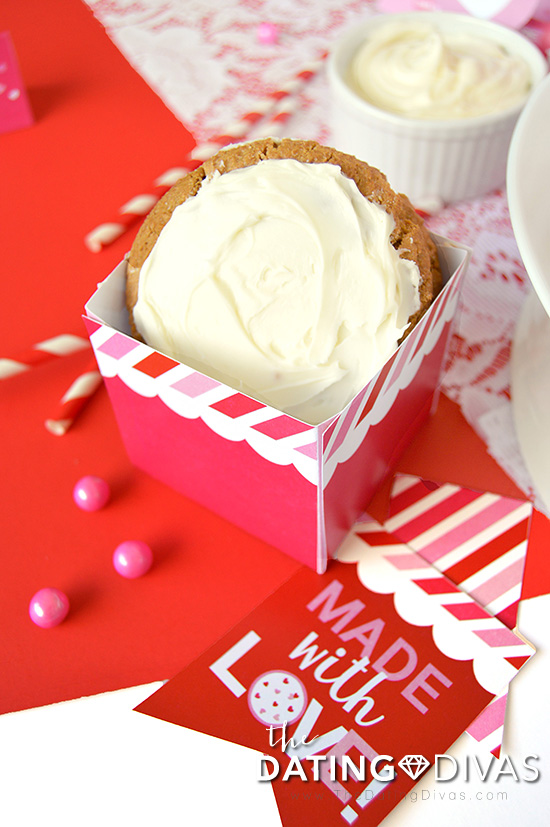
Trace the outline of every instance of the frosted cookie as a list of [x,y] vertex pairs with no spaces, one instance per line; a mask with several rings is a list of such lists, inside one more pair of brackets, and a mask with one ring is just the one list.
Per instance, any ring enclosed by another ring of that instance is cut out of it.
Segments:
[[128,263],[127,302],[134,335],[166,354],[268,404],[314,425],[339,412],[368,383],[426,310],[441,287],[441,277],[435,246],[423,223],[406,197],[393,192],[382,173],[353,157],[310,141],[266,139],[227,148],[178,182],[150,213],[133,244]]

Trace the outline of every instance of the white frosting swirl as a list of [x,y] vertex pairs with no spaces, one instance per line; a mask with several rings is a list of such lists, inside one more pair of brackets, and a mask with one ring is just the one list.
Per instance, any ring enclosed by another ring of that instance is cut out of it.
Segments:
[[395,221],[384,209],[368,201],[335,164],[313,164],[283,159],[269,160],[205,180],[196,196],[179,205],[161,232],[140,273],[137,305],[134,309],[135,325],[147,343],[192,367],[311,424],[318,424],[341,410],[383,365],[406,328],[410,316],[419,309],[419,272],[415,263],[401,258],[389,242]]
[[454,32],[440,32],[436,26],[423,22],[389,22],[376,29],[356,53],[351,63],[348,80],[353,89],[370,103],[384,110],[415,118],[432,119],[469,118],[504,110],[524,100],[529,91],[532,81],[529,67],[523,59],[509,53],[494,40],[458,30]]

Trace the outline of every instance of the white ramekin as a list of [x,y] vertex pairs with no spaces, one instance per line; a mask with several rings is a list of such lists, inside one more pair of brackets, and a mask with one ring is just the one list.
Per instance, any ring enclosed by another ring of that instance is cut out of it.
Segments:
[[391,21],[435,23],[441,31],[464,31],[494,39],[508,51],[523,58],[531,69],[534,88],[542,79],[549,68],[540,50],[521,34],[504,26],[465,15],[442,12],[413,12],[401,14],[376,15],[346,33],[336,43],[329,56],[328,71],[331,95],[331,120],[332,142],[335,147],[358,157],[384,172],[393,188],[406,194],[413,202],[421,205],[427,199],[436,197],[446,203],[481,196],[503,185],[505,181],[507,155],[514,127],[525,102],[504,111],[474,118],[446,120],[415,119],[384,111],[370,104],[358,95],[347,82],[348,67],[358,49],[378,27]]

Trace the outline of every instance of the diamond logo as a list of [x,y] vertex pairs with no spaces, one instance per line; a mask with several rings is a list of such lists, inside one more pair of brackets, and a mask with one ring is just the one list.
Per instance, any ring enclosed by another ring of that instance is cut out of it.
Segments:
[[413,780],[417,780],[424,771],[430,766],[430,762],[422,755],[406,755],[399,761],[398,766]]

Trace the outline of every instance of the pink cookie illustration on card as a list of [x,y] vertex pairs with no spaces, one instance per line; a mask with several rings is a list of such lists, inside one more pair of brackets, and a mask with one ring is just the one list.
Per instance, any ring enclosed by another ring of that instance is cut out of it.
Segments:
[[248,695],[248,705],[253,716],[267,727],[271,726],[278,727],[284,724],[292,724],[301,717],[307,705],[307,692],[303,683],[297,676],[284,670],[273,670],[262,674],[251,684]]

